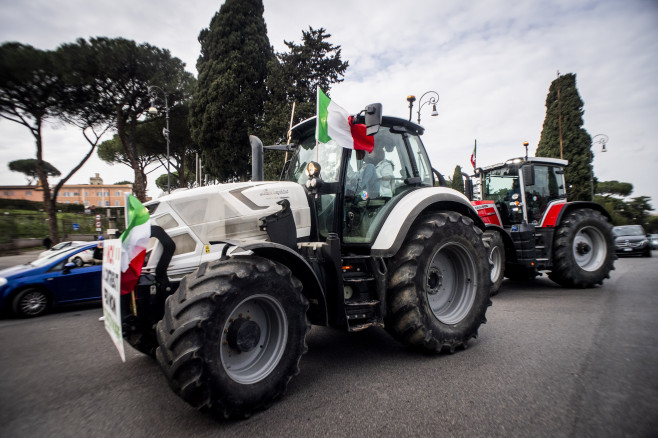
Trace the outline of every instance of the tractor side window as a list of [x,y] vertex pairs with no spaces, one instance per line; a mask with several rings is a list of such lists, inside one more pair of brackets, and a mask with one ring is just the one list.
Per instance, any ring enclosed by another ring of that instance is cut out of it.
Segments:
[[420,177],[423,185],[433,186],[433,172],[428,158],[419,137],[414,135],[409,135],[409,139]]

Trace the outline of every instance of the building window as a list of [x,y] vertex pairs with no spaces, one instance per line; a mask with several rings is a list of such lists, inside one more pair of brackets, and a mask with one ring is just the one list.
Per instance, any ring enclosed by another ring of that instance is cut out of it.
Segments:
[[89,201],[85,201],[85,206],[88,207],[89,207]]
[[115,201],[115,206],[120,206],[120,201]]
[[85,196],[89,196],[89,192],[87,191],[83,192],[85,193]]
[[73,196],[79,196],[79,192],[73,192]]
[[118,196],[116,197],[121,196],[121,192],[120,191],[116,191],[116,196]]
[[105,206],[110,206],[110,201],[108,200],[109,201],[105,201]]
[[98,197],[102,197],[102,192],[97,192],[96,195]]
[[32,191],[30,190],[26,190],[25,194],[26,196],[30,196],[32,195]]

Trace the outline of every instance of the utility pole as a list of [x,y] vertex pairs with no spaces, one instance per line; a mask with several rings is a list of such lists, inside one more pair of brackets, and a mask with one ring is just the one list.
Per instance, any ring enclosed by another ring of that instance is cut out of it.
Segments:
[[559,134],[560,154],[560,158],[564,160],[563,153],[563,149],[562,126],[561,108],[560,85],[560,74],[558,69],[557,74],[557,86],[558,108],[558,118]]

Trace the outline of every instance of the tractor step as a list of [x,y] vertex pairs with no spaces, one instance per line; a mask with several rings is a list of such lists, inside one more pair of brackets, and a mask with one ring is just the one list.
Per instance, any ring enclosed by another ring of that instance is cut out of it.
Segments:
[[348,327],[348,331],[353,332],[359,331],[369,327],[376,326],[382,327],[384,326],[381,314],[380,305],[380,301],[376,300],[369,301],[347,301],[345,304],[345,311]]

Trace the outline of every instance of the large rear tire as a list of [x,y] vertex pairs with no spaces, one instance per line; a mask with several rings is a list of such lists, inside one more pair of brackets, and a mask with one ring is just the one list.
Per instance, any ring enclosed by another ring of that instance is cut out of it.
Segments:
[[491,295],[493,296],[497,294],[504,278],[505,266],[505,246],[501,234],[496,231],[489,230],[484,232],[483,239],[488,245],[489,262],[491,267],[490,276],[492,285],[491,288]]
[[553,269],[548,275],[550,279],[564,287],[586,288],[601,284],[605,278],[609,278],[609,273],[614,268],[615,252],[614,241],[611,230],[612,226],[600,212],[589,209],[578,209],[571,212],[563,219],[555,233],[553,248]]
[[164,319],[157,324],[159,347],[156,352],[157,359],[168,378],[172,389],[194,407],[224,418],[243,418],[268,407],[284,393],[291,378],[299,372],[298,362],[307,349],[305,337],[310,328],[306,315],[308,302],[301,292],[302,284],[281,264],[257,256],[240,256],[224,261],[202,264],[196,271],[183,279],[177,291],[166,300]]
[[454,212],[432,214],[422,217],[410,231],[401,249],[391,261],[390,266],[386,328],[392,336],[407,346],[427,352],[453,352],[458,348],[465,348],[469,339],[477,337],[478,328],[484,323],[487,307],[491,305],[490,294],[491,282],[487,250],[482,240],[482,231],[475,227],[471,219]]

